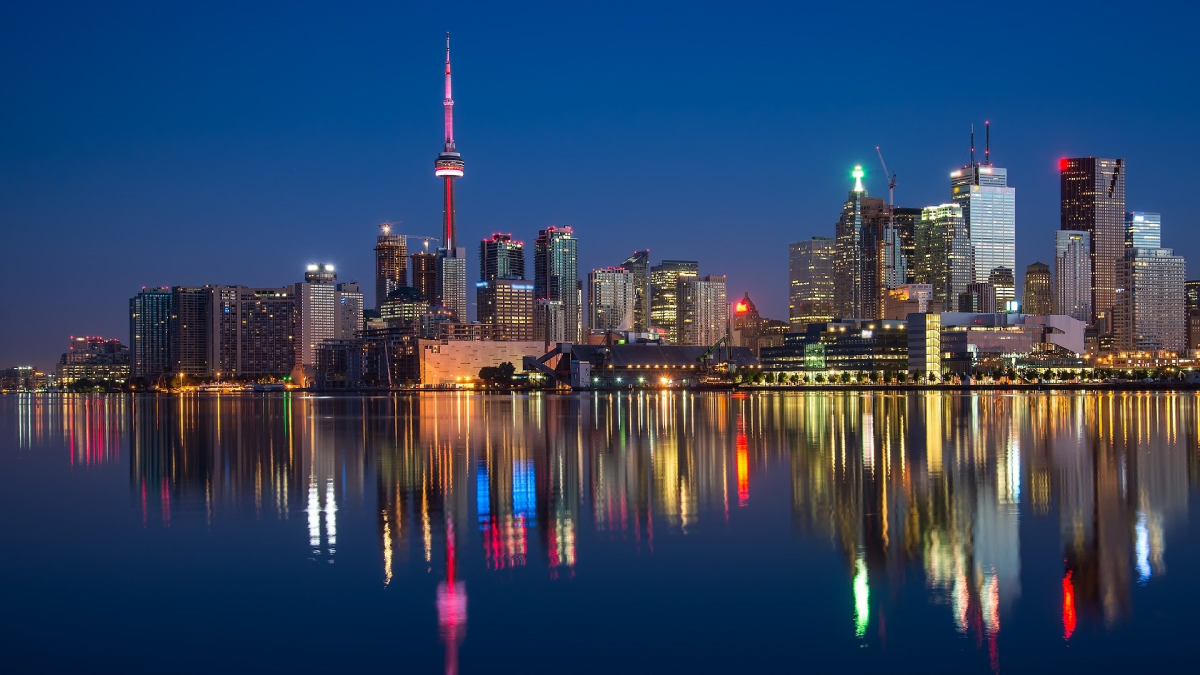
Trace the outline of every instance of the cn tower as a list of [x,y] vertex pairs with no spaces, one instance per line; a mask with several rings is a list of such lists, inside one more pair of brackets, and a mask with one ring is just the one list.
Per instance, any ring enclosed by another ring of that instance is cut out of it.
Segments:
[[452,96],[449,33],[446,33],[446,44],[444,111],[445,136],[444,145],[435,162],[435,175],[442,178],[444,182],[443,248],[449,251],[454,251],[457,243],[454,184],[455,179],[463,176],[464,163],[456,149],[453,133],[453,101]]

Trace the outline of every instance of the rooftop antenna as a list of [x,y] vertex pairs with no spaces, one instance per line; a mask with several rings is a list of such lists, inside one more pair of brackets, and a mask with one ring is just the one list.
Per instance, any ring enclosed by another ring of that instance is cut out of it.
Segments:
[[990,122],[985,120],[985,163],[987,166],[991,166],[990,159]]
[[975,160],[975,148],[974,129],[972,123],[971,128],[971,133],[970,156],[970,164],[974,166]]

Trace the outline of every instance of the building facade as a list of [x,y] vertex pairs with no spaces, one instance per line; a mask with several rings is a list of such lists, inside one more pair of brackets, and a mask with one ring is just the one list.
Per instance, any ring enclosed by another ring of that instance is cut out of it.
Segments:
[[481,281],[476,284],[478,301],[477,310],[479,323],[496,327],[495,339],[504,340],[529,341],[534,339],[534,312],[535,302],[534,283],[521,279],[500,277],[494,279]]
[[1117,286],[1117,266],[1124,259],[1125,203],[1125,180],[1126,168],[1124,159],[1085,157],[1060,160],[1061,230],[1088,232],[1091,249],[1092,319],[1104,332],[1109,331]]
[[1059,230],[1056,234],[1055,247],[1054,292],[1056,312],[1091,324],[1094,315],[1092,307],[1093,296],[1092,279],[1091,234],[1083,230]]
[[898,278],[894,262],[900,242],[890,228],[890,212],[885,200],[868,197],[862,182],[864,171],[856,165],[854,172],[855,186],[848,194],[836,227],[834,269],[834,315],[840,317],[877,318],[881,315],[883,298],[888,288],[888,279]]
[[1047,315],[1055,313],[1054,290],[1051,270],[1049,266],[1039,261],[1028,265],[1025,273],[1021,311],[1026,314]]
[[437,296],[437,254],[428,252],[417,252],[410,255],[412,282],[412,288],[416,289],[427,302],[436,304]]
[[306,269],[304,281],[296,284],[295,291],[296,307],[296,329],[297,345],[294,351],[296,366],[315,366],[316,348],[322,341],[334,339],[337,333],[338,321],[336,294],[336,273],[332,264],[310,263]]
[[[1015,268],[1015,189],[1007,186],[1007,169],[985,163],[966,166],[951,173],[951,201],[961,206],[963,217],[973,250],[975,272],[973,282],[990,284],[990,278],[996,268],[1006,268],[1010,276]],[[1006,301],[1015,299],[1015,289],[1011,286],[994,285],[997,292],[997,301],[1002,307]]]
[[374,249],[375,253],[375,308],[379,310],[391,291],[408,285],[408,257],[406,236],[399,234],[392,234],[392,224],[383,224]]
[[552,326],[544,322],[548,315],[542,312],[536,312],[535,334],[552,342],[580,342],[582,326],[582,313],[580,305],[580,285],[578,275],[578,240],[574,237],[572,227],[551,227],[540,231],[535,242],[535,267],[534,290],[536,299],[560,303],[563,314],[563,340],[551,340]]
[[959,297],[975,279],[973,249],[960,204],[947,203],[937,206],[924,207],[918,226],[915,258],[910,265],[913,283],[931,285],[933,294],[933,301],[946,308],[957,307]]
[[807,240],[791,243],[789,247],[789,321],[794,329],[801,330],[809,323],[826,322],[834,319],[834,261],[836,254],[836,239],[824,237],[814,237]]
[[1140,248],[1161,248],[1161,217],[1160,213],[1142,212],[1127,212],[1126,217],[1125,228],[1125,250]]
[[487,281],[499,278],[518,279],[525,279],[525,268],[524,245],[519,241],[513,241],[510,234],[502,234],[498,233],[489,238],[481,241],[479,254],[480,260],[480,281]]
[[681,338],[680,344],[694,346],[710,346],[716,343],[719,339],[728,335],[728,312],[726,279],[725,275],[706,275],[694,277],[685,277],[679,286],[679,301],[678,328]]
[[650,253],[648,249],[635,252],[620,265],[632,274],[634,287],[634,307],[633,328],[636,332],[643,333],[650,332],[651,326]]
[[467,268],[466,249],[460,247],[453,249],[439,249],[436,259],[436,298],[439,304],[447,309],[457,322],[468,322],[467,294]]
[[1187,314],[1184,289],[1185,260],[1166,248],[1137,248],[1129,250],[1118,266],[1116,305],[1113,315],[1113,345],[1116,350],[1127,352],[1137,351],[1153,352],[1166,351],[1184,355],[1187,349]]
[[154,380],[171,370],[171,325],[174,312],[174,295],[168,287],[149,289],[145,288],[130,300],[130,327],[131,377]]
[[633,272],[622,267],[610,267],[589,272],[587,280],[588,297],[587,301],[588,313],[588,326],[591,330],[608,331],[627,331],[634,330],[635,319],[636,289]]
[[651,300],[650,314],[652,329],[659,332],[664,340],[671,344],[681,344],[682,336],[679,320],[679,296],[681,283],[698,276],[698,261],[665,260],[660,264],[652,267],[650,272]]

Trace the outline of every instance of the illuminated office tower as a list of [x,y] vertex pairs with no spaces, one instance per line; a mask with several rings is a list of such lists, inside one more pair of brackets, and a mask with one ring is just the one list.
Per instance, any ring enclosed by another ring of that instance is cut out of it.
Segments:
[[412,285],[428,303],[434,303],[437,296],[437,255],[429,252],[418,252],[411,255]]
[[946,308],[958,306],[958,298],[975,279],[973,250],[960,205],[948,203],[937,206],[925,207],[917,227],[915,260],[910,263],[914,283],[931,285],[933,291],[933,301]]
[[[985,150],[985,160],[981,163],[974,162],[974,142],[972,136],[972,163],[950,173],[951,201],[962,207],[964,221],[974,250],[974,282],[988,283],[994,269],[1002,267],[1011,275],[1015,267],[1015,189],[1007,186],[1007,169],[992,166],[990,159],[990,148]],[[1012,285],[996,285],[998,307],[1003,307],[1007,301],[1015,299],[1015,290]]]
[[1200,280],[1185,281],[1185,301],[1187,313],[1187,344],[1189,350],[1200,349]]
[[297,323],[296,327],[297,345],[294,351],[297,366],[315,366],[316,349],[321,342],[334,339],[337,332],[338,316],[336,310],[336,274],[333,265],[310,263],[307,268],[304,282],[297,283],[295,289]]
[[682,278],[679,287],[679,330],[681,334],[680,344],[698,346],[711,346],[728,333],[728,316],[726,278],[724,275],[706,275]]
[[1185,298],[1188,312],[1200,311],[1200,280],[1190,280],[1185,282]]
[[896,233],[900,241],[900,251],[903,259],[906,263],[906,269],[907,277],[903,283],[910,282],[912,277],[911,270],[907,269],[916,252],[916,228],[921,216],[922,208],[902,207],[896,206],[893,215]]
[[496,339],[525,341],[535,339],[534,330],[534,283],[523,279],[500,277],[478,282],[476,286],[477,290],[477,314],[480,323],[497,326],[497,331],[493,334]]
[[803,330],[810,323],[828,322],[833,320],[834,284],[834,260],[836,253],[835,239],[826,237],[814,237],[810,239],[789,244],[789,321],[793,330]]
[[336,285],[334,298],[336,318],[334,338],[343,340],[355,338],[363,329],[364,299],[363,294],[357,282],[343,282]]
[[502,234],[496,233],[491,238],[482,240],[480,244],[480,280],[485,281],[501,278],[514,279],[525,279],[525,269],[524,246],[522,242],[512,240],[510,234]]
[[391,234],[392,224],[386,223],[381,226],[381,233],[378,237],[375,249],[376,259],[375,307],[379,310],[391,291],[408,284],[408,256],[406,238],[403,234]]
[[888,205],[883,199],[868,197],[862,182],[864,174],[861,166],[856,166],[852,174],[855,179],[855,184],[844,203],[836,229],[834,268],[834,316],[855,318],[877,318],[881,316],[883,297],[888,285],[900,272],[894,261],[896,249],[902,247],[902,243],[888,227],[889,219]]
[[637,332],[649,332],[652,324],[650,316],[651,310],[651,298],[649,249],[635,252],[622,263],[621,267],[631,272],[633,276],[634,290],[634,308],[633,329]]
[[620,267],[612,267],[591,271],[588,275],[587,285],[588,291],[588,326],[591,330],[616,331],[633,330],[636,296],[633,272]]
[[170,289],[165,288],[144,289],[130,300],[130,331],[131,377],[152,380],[171,370],[170,329],[172,316],[174,312],[174,298]]
[[1114,348],[1121,351],[1166,351],[1184,355],[1186,350],[1187,314],[1184,288],[1185,272],[1185,260],[1168,248],[1130,248],[1125,257],[1118,265],[1116,304],[1113,315]]
[[1157,213],[1143,212],[1128,212],[1126,216],[1125,245],[1126,250],[1142,248],[1161,248],[1161,215]]
[[1036,262],[1029,265],[1026,270],[1022,298],[1022,313],[1036,315],[1049,315],[1055,313],[1054,304],[1054,289],[1050,267],[1042,262]]
[[1058,230],[1056,234],[1056,244],[1054,279],[1055,312],[1081,321],[1090,322],[1093,315],[1092,305],[1093,295],[1091,244],[1091,234],[1086,231]]
[[1103,330],[1107,329],[1115,302],[1117,265],[1124,259],[1125,183],[1126,168],[1124,159],[1085,157],[1060,159],[1061,230],[1088,232],[1091,249],[1092,298],[1091,306],[1094,323]]
[[660,333],[664,341],[673,344],[680,344],[683,337],[680,331],[679,316],[679,299],[680,286],[683,281],[698,276],[698,261],[665,260],[659,265],[653,266],[650,271],[651,298],[650,309],[650,316],[652,328]]
[[[580,286],[578,276],[578,241],[573,235],[572,227],[550,227],[540,231],[535,242],[535,274],[534,281],[535,299],[561,303],[563,330],[563,341],[575,343],[580,341],[580,330],[582,315],[580,304]],[[551,326],[543,321],[549,315],[541,311],[536,312],[535,339],[545,339]]]

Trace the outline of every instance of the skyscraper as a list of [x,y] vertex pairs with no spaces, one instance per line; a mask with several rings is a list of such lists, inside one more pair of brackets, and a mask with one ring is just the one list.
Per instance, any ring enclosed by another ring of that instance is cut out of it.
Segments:
[[1187,315],[1184,289],[1185,261],[1168,248],[1130,248],[1125,257],[1118,265],[1116,304],[1113,315],[1113,348],[1124,351],[1168,351],[1183,355],[1186,350],[1186,325]]
[[683,336],[679,329],[679,299],[680,285],[686,278],[695,278],[698,274],[698,261],[663,260],[661,264],[652,267],[650,271],[651,296],[650,309],[650,317],[652,328],[660,333],[664,340],[672,344],[681,344]]
[[416,289],[427,302],[435,303],[437,296],[437,255],[429,252],[417,252],[410,255],[412,274],[412,287]]
[[[973,249],[975,271],[973,282],[988,283],[994,269],[1004,266],[1011,275],[1015,267],[1015,188],[1007,187],[1007,169],[994,167],[986,159],[984,163],[973,163],[951,173],[951,201],[961,206]],[[1006,301],[1015,299],[1015,288],[996,285],[997,305],[1002,307]]]
[[915,260],[911,262],[910,267],[914,283],[932,285],[934,302],[946,308],[957,307],[959,297],[975,279],[975,271],[972,246],[960,205],[949,203],[941,205],[925,207],[917,227]]
[[1022,301],[1022,312],[1026,314],[1041,315],[1055,314],[1052,275],[1049,265],[1036,261],[1028,266],[1025,274]]
[[591,271],[588,275],[587,287],[588,291],[588,327],[593,330],[602,331],[625,331],[633,329],[636,292],[633,273],[622,267],[611,267]]
[[1161,248],[1161,215],[1157,213],[1143,212],[1128,212],[1126,215],[1125,250],[1141,248]]
[[131,377],[148,379],[152,381],[171,370],[170,327],[175,305],[171,289],[165,288],[144,289],[130,300],[130,329]]
[[994,289],[996,296],[996,311],[1001,312],[1007,311],[1007,302],[1015,299],[1015,277],[1012,268],[1001,266],[992,269],[986,282]]
[[622,263],[621,267],[630,271],[633,275],[634,293],[634,306],[633,329],[637,332],[649,332],[651,328],[651,299],[649,249],[635,252]]
[[516,279],[525,279],[525,270],[524,247],[522,242],[512,240],[510,234],[504,234],[496,233],[489,239],[481,240],[479,253],[480,259],[480,280],[485,281],[501,278]]
[[728,316],[726,278],[724,275],[684,276],[679,285],[679,330],[681,336],[680,345],[711,346],[728,333]]
[[861,166],[856,166],[852,174],[855,179],[855,186],[849,193],[836,227],[834,270],[834,316],[861,318],[878,318],[881,314],[883,297],[889,282],[895,282],[900,274],[895,264],[895,251],[904,245],[888,226],[890,222],[888,205],[882,199],[868,197],[862,182],[864,174]]
[[1084,231],[1058,230],[1056,234],[1056,245],[1054,279],[1056,313],[1069,316],[1080,321],[1091,322],[1093,315],[1092,305],[1093,297],[1091,242],[1091,233]]
[[209,376],[213,370],[210,360],[210,332],[209,322],[212,287],[177,287],[172,288],[173,302],[173,310],[170,330],[171,372],[200,377]]
[[439,302],[451,312],[457,322],[467,322],[466,277],[466,250],[458,246],[455,199],[455,180],[464,175],[464,163],[456,148],[453,131],[453,108],[449,37],[447,32],[446,41],[444,120],[445,139],[444,145],[435,162],[435,175],[443,179],[444,190],[443,207],[443,246],[438,250],[437,271],[437,295]]
[[[578,240],[574,237],[572,227],[552,227],[539,231],[535,246],[535,269],[534,290],[536,299],[562,303],[563,341],[575,343],[580,340],[582,312],[579,302],[578,255]],[[536,312],[537,325],[535,339],[544,339],[550,326],[543,321],[546,315],[542,312]]]
[[390,292],[400,287],[408,285],[408,258],[406,237],[401,234],[391,234],[392,224],[384,223],[381,227],[381,233],[378,237],[375,249],[376,259],[375,307],[379,310]]
[[1060,159],[1061,230],[1085,231],[1090,235],[1092,287],[1092,310],[1094,322],[1104,329],[1108,329],[1115,302],[1117,265],[1124,257],[1125,182],[1126,167],[1123,159],[1085,157]]
[[357,282],[343,282],[336,285],[334,298],[336,319],[334,335],[334,339],[344,340],[356,338],[363,328],[364,301],[362,292]]
[[295,331],[298,341],[294,352],[297,366],[315,366],[317,347],[322,341],[334,339],[337,333],[338,315],[336,308],[336,273],[332,264],[310,263],[306,269],[304,281],[296,284],[295,292],[297,325]]
[[830,322],[834,317],[833,306],[835,290],[834,277],[834,260],[836,253],[836,239],[825,237],[814,237],[807,240],[791,243],[789,247],[789,321],[793,330],[802,331],[810,323]]

